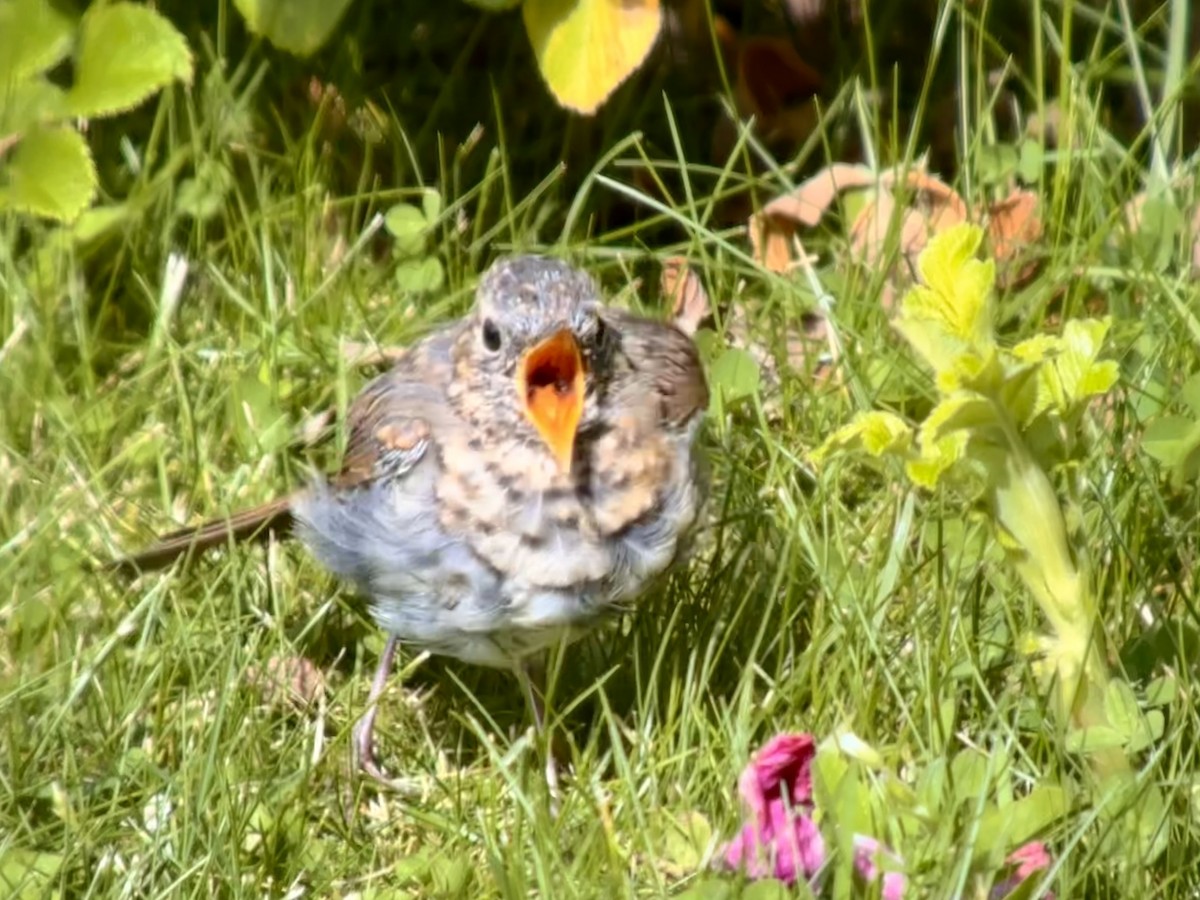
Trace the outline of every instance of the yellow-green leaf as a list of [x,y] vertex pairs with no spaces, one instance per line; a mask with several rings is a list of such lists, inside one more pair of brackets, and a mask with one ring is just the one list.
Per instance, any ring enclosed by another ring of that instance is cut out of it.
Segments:
[[4,179],[0,186],[0,208],[6,207],[62,221],[72,221],[91,203],[96,190],[97,178],[93,162],[85,141],[76,131],[67,127],[40,127],[29,131],[10,153],[0,176]]
[[810,456],[813,463],[819,465],[836,451],[863,452],[875,457],[894,454],[903,455],[908,452],[912,442],[912,430],[901,418],[891,413],[882,411],[872,411],[859,414],[848,424],[831,434]]
[[938,440],[922,444],[920,455],[906,461],[906,471],[911,481],[918,486],[928,489],[934,488],[948,470],[965,457],[970,437],[969,433],[963,429],[949,433]]
[[561,105],[584,114],[592,114],[629,75],[641,65],[655,42],[661,26],[661,11],[658,0],[525,0],[522,8],[525,25],[541,72],[551,91]]
[[83,17],[76,67],[76,81],[67,96],[68,111],[73,115],[84,117],[102,117],[133,108],[175,80],[191,82],[193,67],[192,55],[182,34],[162,15],[141,4],[119,2],[106,5],[93,5]]
[[63,118],[65,113],[65,91],[40,77],[31,77],[11,84],[6,92],[0,87],[0,137],[21,134],[32,126]]
[[980,261],[974,257],[984,234],[976,225],[959,224],[935,236],[919,256],[918,265],[924,284],[910,290],[903,300],[896,327],[937,372],[945,371],[965,349],[985,357],[994,348],[992,287],[994,280],[994,265],[992,261]]
[[4,0],[0,5],[0,99],[11,87],[11,83],[53,67],[64,58],[70,50],[73,28],[72,20],[54,7],[48,0]]
[[958,431],[975,432],[995,428],[1001,421],[995,404],[985,396],[968,391],[959,391],[942,400],[928,415],[922,425],[920,438],[922,447],[933,447],[949,435]]
[[235,4],[252,31],[265,37],[276,47],[301,56],[310,55],[323,46],[349,6],[350,0],[235,0]]

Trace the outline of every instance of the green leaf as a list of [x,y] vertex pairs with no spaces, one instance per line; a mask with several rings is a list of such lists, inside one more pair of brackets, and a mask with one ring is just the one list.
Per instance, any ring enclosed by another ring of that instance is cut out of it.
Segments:
[[13,83],[7,92],[0,92],[0,137],[21,134],[33,126],[63,118],[66,113],[65,91],[38,76]]
[[16,900],[54,896],[50,891],[51,883],[63,865],[63,856],[56,854],[45,853],[9,846],[0,856],[0,888],[4,889],[4,896]]
[[70,51],[75,23],[47,0],[7,0],[0,3],[0,98],[13,88],[15,82],[53,67],[63,60]]
[[1064,746],[1067,752],[1087,755],[1100,751],[1123,747],[1127,742],[1127,737],[1116,730],[1106,726],[1092,726],[1085,729],[1078,729],[1070,731],[1066,736]]
[[0,170],[0,178],[6,178],[6,183],[0,184],[0,208],[9,208],[61,221],[73,221],[91,202],[97,189],[97,176],[86,142],[77,132],[68,127],[39,127],[29,132],[10,153],[5,167]]
[[946,437],[958,431],[975,432],[994,429],[1001,424],[1001,418],[994,402],[980,394],[965,390],[955,392],[944,399],[930,412],[921,426],[920,439],[922,447],[936,445]]
[[1178,238],[1185,224],[1183,214],[1168,191],[1163,190],[1148,198],[1141,206],[1137,228],[1133,241],[1134,251],[1142,261],[1154,271],[1159,272],[1165,271],[1176,258]]
[[72,115],[89,118],[106,116],[133,108],[176,79],[190,84],[193,70],[193,59],[185,38],[165,17],[146,6],[125,2],[104,5],[92,5],[83,17],[76,66],[76,80],[67,97],[67,106]]
[[714,388],[720,391],[726,403],[734,402],[757,393],[760,382],[760,373],[758,364],[747,351],[737,348],[726,348],[714,363],[709,374],[709,379]]
[[850,423],[832,433],[810,456],[813,463],[819,465],[836,451],[865,452],[874,457],[889,455],[906,456],[912,444],[912,429],[899,417],[889,412],[872,411],[858,414]]
[[425,247],[428,224],[428,220],[422,210],[410,204],[396,204],[385,213],[384,226],[395,239],[398,252],[407,256],[415,255],[421,252]]
[[1180,416],[1165,416],[1151,423],[1143,433],[1141,442],[1143,450],[1150,456],[1168,466],[1174,465],[1186,456],[1190,448],[1200,442],[1200,429],[1197,422]]
[[441,195],[437,190],[431,189],[427,189],[423,192],[422,199],[422,211],[427,225],[431,226],[440,217],[443,207],[443,201]]
[[796,895],[792,893],[784,883],[775,879],[761,879],[746,886],[739,895],[740,900],[792,900]]
[[928,489],[934,488],[945,474],[949,472],[958,462],[966,458],[971,435],[963,429],[951,433],[934,442],[924,441],[921,445],[920,455],[906,461],[906,471],[911,481],[918,486]]
[[200,221],[205,221],[215,216],[221,209],[227,194],[233,185],[233,177],[226,166],[219,161],[211,158],[205,158],[198,163],[194,176],[183,181],[180,185],[176,200],[177,209],[183,214]]
[[1018,178],[1026,184],[1035,184],[1040,180],[1045,164],[1045,155],[1041,143],[1032,139],[1026,139],[1019,145],[1019,158],[1017,172]]
[[692,811],[669,817],[664,816],[664,827],[665,835],[661,855],[662,859],[682,871],[694,871],[701,863],[703,855],[713,836],[713,829],[707,818],[698,812]]
[[1161,710],[1156,709],[1147,711],[1139,722],[1138,726],[1130,736],[1127,745],[1128,753],[1139,753],[1161,738],[1165,728],[1165,717]]
[[1188,378],[1180,389],[1180,397],[1194,415],[1200,418],[1200,372],[1197,372]]
[[88,208],[80,215],[71,228],[71,236],[78,244],[85,244],[98,239],[117,229],[135,216],[133,208],[124,204]]
[[246,21],[251,31],[264,37],[276,47],[301,56],[307,56],[319,50],[326,42],[349,6],[351,0],[234,0],[235,5]]
[[420,259],[400,261],[395,269],[394,276],[397,287],[404,291],[416,293],[428,293],[440,289],[444,282],[444,272],[440,259],[432,256]]
[[1136,697],[1128,684],[1121,679],[1113,679],[1106,688],[1104,698],[1105,717],[1113,729],[1128,739],[1141,725],[1141,714]]
[[1146,688],[1145,692],[1147,705],[1152,707],[1163,706],[1168,706],[1175,702],[1179,692],[1178,680],[1175,676],[1170,675],[1160,677],[1152,681]]
[[979,148],[977,159],[977,177],[986,184],[994,184],[1006,182],[1017,172],[1019,164],[1019,157],[1017,148],[1008,144],[985,145]]
[[676,895],[676,900],[733,900],[737,895],[732,881],[715,877],[710,877],[702,880],[693,885],[685,891]]
[[645,59],[657,38],[663,20],[658,0],[525,0],[522,7],[524,22],[540,71],[550,90],[561,105],[585,115],[593,114],[608,97]]
[[1014,846],[1023,844],[1043,833],[1052,825],[1068,814],[1070,805],[1066,791],[1057,785],[1037,785],[1024,798],[989,809],[980,820],[977,852],[1003,857]]
[[950,782],[952,786],[956,803],[960,805],[977,803],[979,798],[987,789],[988,767],[986,758],[976,750],[966,749],[957,753],[952,760],[950,770]]

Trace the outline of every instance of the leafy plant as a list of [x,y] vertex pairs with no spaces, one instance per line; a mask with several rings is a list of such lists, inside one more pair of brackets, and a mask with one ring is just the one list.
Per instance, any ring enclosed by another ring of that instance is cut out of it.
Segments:
[[[132,109],[175,80],[190,82],[193,71],[192,55],[183,36],[160,13],[136,3],[93,4],[77,23],[46,0],[0,0],[0,189],[0,207],[67,222],[73,221],[93,202],[98,188],[97,174],[87,143],[76,123],[106,117]],[[70,57],[73,64],[73,82],[66,89],[50,79],[49,73]]]
[[428,189],[423,193],[421,207],[405,203],[393,205],[385,215],[384,225],[394,239],[398,260],[394,274],[396,285],[400,290],[415,293],[432,292],[441,287],[445,278],[444,269],[436,254],[428,254],[429,239],[442,211],[442,196],[435,190]]
[[1144,717],[1129,686],[1108,672],[1105,644],[1085,545],[1073,538],[1050,476],[1059,464],[1071,459],[1079,444],[1082,418],[1091,399],[1105,394],[1118,379],[1117,364],[1099,358],[1110,321],[1091,319],[1066,322],[1061,335],[1040,335],[1004,350],[994,335],[993,262],[975,259],[983,234],[978,227],[962,224],[942,233],[921,253],[918,265],[923,284],[912,289],[904,299],[896,326],[932,374],[939,401],[916,428],[889,411],[867,411],[830,436],[812,456],[820,464],[840,453],[853,452],[902,461],[909,479],[918,487],[960,489],[981,503],[1004,555],[1038,603],[1049,626],[1049,635],[1027,637],[1024,648],[1037,657],[1034,667],[1049,690],[1070,750],[1085,755],[1094,773],[1097,800],[1108,811],[1133,807],[1133,837],[1152,857],[1163,848],[1161,795],[1136,784],[1127,751],[1139,750],[1162,733],[1161,717]]
[[[523,20],[543,79],[560,105],[583,114],[593,114],[622,82],[644,62],[661,31],[662,15],[659,0],[524,0],[522,7]],[[299,55],[310,55],[324,46],[352,0],[234,0],[250,29],[280,48]],[[489,12],[507,11],[520,4],[522,0],[469,0],[472,5]]]

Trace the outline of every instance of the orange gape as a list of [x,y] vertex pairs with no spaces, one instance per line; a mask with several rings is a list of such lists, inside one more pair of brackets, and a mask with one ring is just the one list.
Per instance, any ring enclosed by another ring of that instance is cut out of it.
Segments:
[[574,443],[584,404],[584,364],[578,343],[570,331],[564,328],[540,342],[526,353],[519,366],[517,388],[524,401],[524,412],[556,459],[561,471],[570,473]]

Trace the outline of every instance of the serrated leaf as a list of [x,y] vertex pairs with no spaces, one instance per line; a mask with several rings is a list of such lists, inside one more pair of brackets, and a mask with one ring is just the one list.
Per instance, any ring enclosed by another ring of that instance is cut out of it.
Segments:
[[307,56],[319,50],[326,42],[349,6],[351,0],[234,0],[235,5],[244,18],[251,31],[264,37],[274,46],[300,56]]
[[82,18],[75,82],[67,95],[66,101],[70,114],[86,118],[100,117],[132,109],[176,79],[190,84],[193,70],[192,54],[183,35],[162,15],[146,6],[125,2],[91,6]]
[[46,0],[8,0],[0,3],[0,98],[13,88],[13,83],[28,76],[45,71],[61,62],[69,54],[75,23]]
[[64,117],[66,113],[65,94],[63,90],[40,77],[33,77],[12,84],[6,92],[0,87],[0,137],[21,134],[33,126],[50,122]]
[[39,127],[30,131],[9,154],[6,166],[0,170],[4,183],[0,184],[0,208],[9,208],[65,222],[73,221],[91,202],[97,189],[97,178],[93,162],[86,143],[78,133],[69,127]]
[[422,210],[410,204],[403,203],[392,206],[385,215],[384,224],[389,233],[395,238],[397,250],[404,255],[415,255],[424,249],[428,225],[428,221]]
[[661,27],[662,16],[658,0],[525,0],[522,7],[524,22],[541,73],[551,92],[561,105],[585,115],[593,114],[610,95],[645,59],[656,40]]
[[758,364],[750,353],[739,348],[726,348],[710,368],[709,379],[714,388],[720,391],[726,403],[733,402],[755,394],[758,390],[760,381],[760,372]]
[[425,258],[400,261],[395,270],[394,277],[397,285],[401,290],[416,293],[429,293],[437,290],[444,284],[444,271],[439,258],[430,256]]
[[941,372],[951,367],[964,350],[970,350],[982,357],[988,356],[994,347],[992,286],[994,282],[994,265],[991,260],[985,262],[974,258],[984,235],[982,229],[965,223],[950,228],[934,237],[918,257],[918,265],[924,284],[913,288],[903,299],[896,326],[936,372]]
[[875,457],[906,454],[912,443],[913,430],[899,417],[889,412],[873,411],[857,414],[853,420],[830,435],[810,456],[814,464],[820,464],[836,451],[865,452]]

